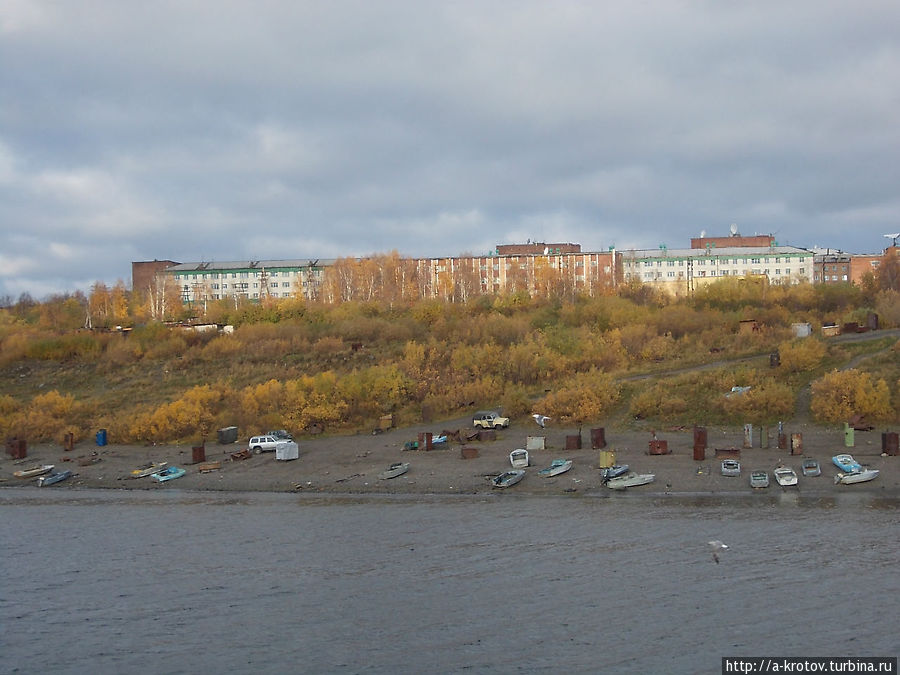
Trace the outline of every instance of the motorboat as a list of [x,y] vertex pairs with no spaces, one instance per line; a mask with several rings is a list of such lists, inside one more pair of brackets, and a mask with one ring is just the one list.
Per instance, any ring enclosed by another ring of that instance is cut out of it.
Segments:
[[514,470],[505,471],[490,480],[494,488],[506,488],[514,485],[521,481],[524,477],[526,472],[522,469],[512,469]]
[[630,469],[629,465],[626,464],[622,465],[614,465],[610,467],[601,468],[601,478],[605,481],[628,473]]
[[404,474],[409,470],[410,464],[409,462],[400,462],[396,463],[393,463],[378,475],[379,480],[385,480],[394,478]]
[[160,482],[165,482],[179,478],[185,475],[186,471],[185,469],[175,466],[170,466],[156,473],[151,474],[151,479]]
[[835,484],[851,484],[871,481],[879,475],[879,470],[873,469],[863,469],[848,474],[839,473],[834,477]]
[[724,476],[730,476],[732,477],[739,476],[741,472],[741,466],[739,461],[735,459],[724,459],[721,463],[721,474]]
[[13,472],[13,476],[17,478],[29,479],[49,473],[54,469],[54,465],[41,465],[26,469],[18,470]]
[[776,481],[781,487],[796,486],[798,483],[798,478],[796,473],[792,468],[781,466],[776,468],[773,472]]
[[66,480],[74,475],[70,469],[65,471],[39,476],[37,482],[38,487],[48,486]]
[[545,477],[552,477],[564,473],[572,468],[573,464],[573,460],[563,459],[554,459],[548,467],[538,471],[538,475]]
[[769,480],[768,473],[763,470],[756,470],[751,472],[750,479],[750,486],[753,488],[769,488]]
[[527,450],[523,449],[515,449],[510,453],[509,457],[512,468],[525,468],[529,466],[529,455]]
[[821,469],[818,460],[810,458],[808,459],[804,459],[801,466],[801,472],[803,476],[813,477],[821,475]]
[[844,453],[833,456],[832,459],[833,463],[844,473],[853,473],[861,471],[863,467],[849,454]]
[[641,474],[629,472],[622,475],[607,480],[606,484],[610,489],[623,490],[630,487],[634,487],[650,483],[655,480],[655,474]]

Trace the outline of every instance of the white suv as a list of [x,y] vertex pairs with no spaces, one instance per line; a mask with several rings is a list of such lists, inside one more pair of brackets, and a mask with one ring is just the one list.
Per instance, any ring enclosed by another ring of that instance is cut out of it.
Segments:
[[273,436],[265,435],[267,436],[255,436],[250,438],[249,445],[249,449],[256,454],[259,454],[263,452],[275,452],[281,441],[280,441]]

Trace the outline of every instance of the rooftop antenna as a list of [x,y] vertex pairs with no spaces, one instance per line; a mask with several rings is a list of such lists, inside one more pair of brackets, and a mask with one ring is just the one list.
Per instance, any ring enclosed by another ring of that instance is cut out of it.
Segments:
[[731,236],[738,236],[738,228],[736,224],[732,223],[730,227]]
[[888,234],[883,235],[885,238],[892,239],[892,246],[896,247],[898,238],[900,238],[900,233],[892,233]]

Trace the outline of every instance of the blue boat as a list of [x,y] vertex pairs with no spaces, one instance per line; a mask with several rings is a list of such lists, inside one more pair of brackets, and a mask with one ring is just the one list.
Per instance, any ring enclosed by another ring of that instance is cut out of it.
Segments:
[[548,467],[538,471],[538,474],[543,477],[552,477],[564,473],[572,468],[573,464],[573,460],[563,459],[554,459]]
[[64,471],[38,477],[37,484],[40,487],[47,486],[66,480],[74,475],[71,470]]
[[186,473],[185,469],[175,466],[171,466],[159,472],[151,475],[152,479],[159,482],[164,482],[182,477]]
[[862,471],[862,467],[850,454],[842,453],[832,457],[833,462],[843,473],[857,473]]
[[626,465],[616,465],[601,469],[601,477],[604,482],[609,481],[607,480],[621,476],[627,473],[630,469],[629,465],[625,464]]

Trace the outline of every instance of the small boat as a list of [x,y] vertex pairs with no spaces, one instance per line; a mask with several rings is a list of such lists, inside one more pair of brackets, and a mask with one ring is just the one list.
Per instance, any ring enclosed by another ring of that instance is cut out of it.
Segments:
[[185,469],[175,466],[170,466],[156,473],[151,474],[152,479],[158,482],[164,482],[179,478],[185,475],[186,471]]
[[767,472],[762,470],[751,471],[750,482],[750,486],[753,488],[769,488],[769,478]]
[[604,482],[610,479],[626,474],[630,469],[629,465],[625,464],[626,465],[614,465],[610,467],[601,468],[601,477]]
[[51,485],[66,480],[74,475],[71,470],[66,470],[66,471],[48,474],[38,477],[37,484],[40,487]]
[[160,462],[158,463],[151,463],[147,466],[131,471],[131,477],[135,479],[149,476],[160,471],[165,468],[168,464],[167,462]]
[[811,459],[804,459],[801,468],[801,472],[803,476],[813,477],[821,475],[821,470],[818,460],[809,458]]
[[524,449],[516,449],[511,452],[509,456],[511,464],[513,468],[524,468],[529,466],[529,458],[528,451]]
[[490,480],[494,488],[505,488],[510,487],[518,483],[524,478],[526,472],[522,469],[515,469],[503,472]]
[[381,480],[385,480],[394,478],[404,474],[409,470],[410,463],[406,462],[400,462],[396,463],[393,463],[385,470],[379,474],[378,479]]
[[863,467],[849,454],[844,453],[833,456],[832,459],[833,463],[844,473],[853,473],[861,471]]
[[724,459],[721,463],[721,474],[724,476],[730,476],[732,477],[739,476],[741,472],[741,466],[739,461],[734,459]]
[[845,474],[841,473],[837,474],[834,480],[835,484],[851,484],[870,481],[877,477],[879,474],[879,470],[873,469],[861,469],[861,470]]
[[54,469],[54,465],[42,465],[13,472],[14,477],[26,479],[37,477],[49,473]]
[[798,483],[798,478],[796,473],[792,468],[780,466],[776,468],[773,472],[776,481],[781,487],[796,486]]
[[647,484],[655,480],[655,474],[639,474],[632,472],[627,473],[605,481],[608,488],[619,490],[623,490],[627,488]]
[[573,464],[573,460],[561,459],[556,459],[551,462],[549,467],[539,470],[538,475],[545,477],[552,477],[564,473],[572,468]]

